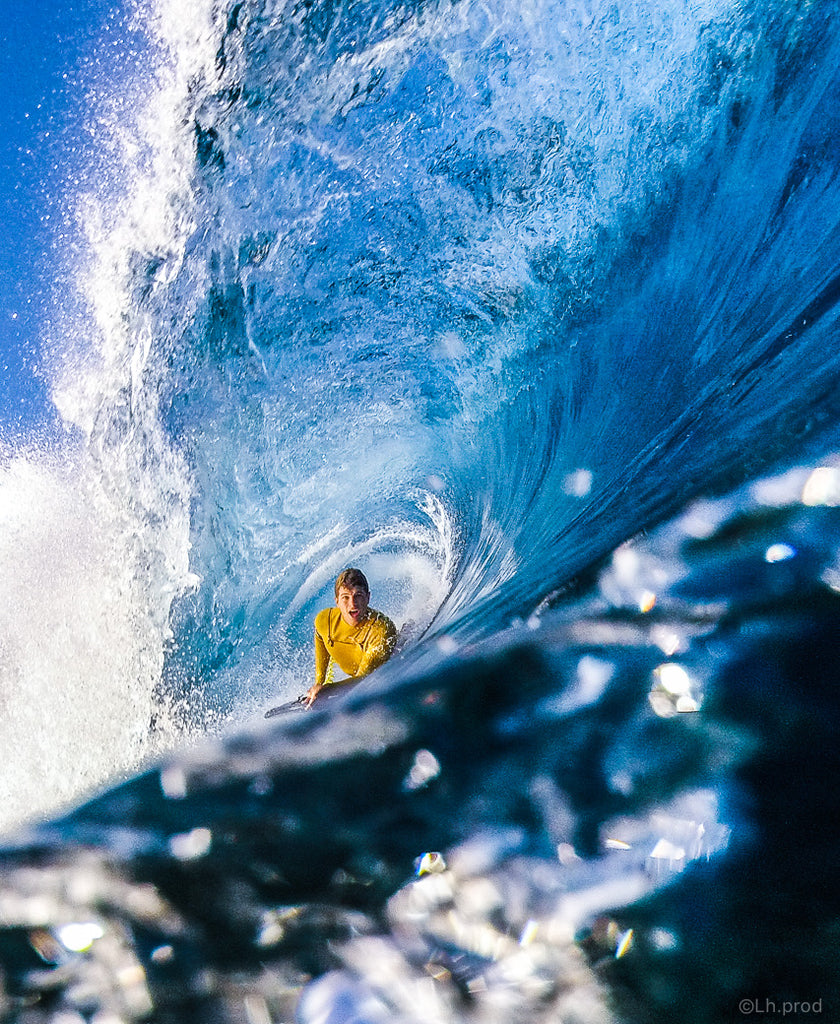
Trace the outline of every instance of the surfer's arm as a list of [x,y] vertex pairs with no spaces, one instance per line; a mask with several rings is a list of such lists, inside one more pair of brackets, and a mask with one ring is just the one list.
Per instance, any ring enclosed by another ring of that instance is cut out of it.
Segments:
[[315,685],[319,688],[323,686],[326,679],[330,656],[325,643],[318,631],[316,629],[314,638],[315,654]]
[[359,666],[355,674],[355,678],[361,678],[369,674],[386,662],[392,654],[396,641],[396,628],[387,618],[379,626],[371,637],[369,642],[365,647]]
[[311,705],[317,695],[323,687],[326,679],[330,656],[325,643],[316,626],[314,637],[315,659],[315,682],[306,694],[307,707]]

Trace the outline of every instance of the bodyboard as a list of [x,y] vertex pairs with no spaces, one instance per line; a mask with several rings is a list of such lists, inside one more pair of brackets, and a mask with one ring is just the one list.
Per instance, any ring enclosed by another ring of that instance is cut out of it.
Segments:
[[273,707],[266,711],[264,715],[266,719],[274,717],[288,712],[308,710],[306,703],[306,695],[301,695],[295,699]]
[[348,680],[326,686],[319,693],[309,709],[306,704],[306,693],[294,699],[268,709],[263,715],[267,719],[288,713],[302,712],[321,707],[339,694],[348,692],[360,680]]

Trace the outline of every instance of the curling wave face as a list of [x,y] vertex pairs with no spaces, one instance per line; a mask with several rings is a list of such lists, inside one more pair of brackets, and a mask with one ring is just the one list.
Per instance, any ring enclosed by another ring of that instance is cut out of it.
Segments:
[[[7,892],[22,893],[34,858],[72,862],[136,938],[123,948],[131,977],[142,967],[135,1014],[205,999],[231,1002],[241,971],[273,955],[280,988],[248,998],[298,1000],[304,980],[346,966],[326,1004],[386,997],[376,977],[353,977],[362,949],[352,935],[382,928],[383,907],[410,876],[413,857],[456,873],[428,895],[395,896],[392,933],[377,936],[406,966],[444,980],[439,1020],[485,987],[501,1000],[512,977],[519,997],[548,1013],[559,991],[545,980],[562,968],[594,985],[592,1013],[610,1013],[598,986],[602,972],[622,986],[628,1007],[634,998],[686,1020],[717,1020],[739,992],[758,1000],[778,970],[772,956],[750,972],[756,932],[742,929],[734,907],[761,865],[757,835],[777,843],[772,883],[793,897],[803,894],[783,855],[818,846],[831,810],[810,777],[784,802],[801,808],[794,835],[785,834],[772,802],[800,733],[765,709],[762,663],[793,724],[813,723],[823,750],[836,585],[833,463],[777,500],[743,492],[695,507],[652,544],[620,547],[701,494],[838,443],[838,34],[825,4],[159,3],[147,14],[160,61],[124,160],[125,200],[115,206],[112,184],[78,208],[90,239],[84,284],[90,308],[79,323],[68,322],[56,368],[55,403],[81,439],[71,450],[3,452],[6,580],[33,580],[25,616],[3,614],[4,747],[17,743],[20,785],[8,824],[67,801],[183,738],[241,723],[275,698],[297,696],[308,677],[313,612],[328,598],[332,579],[348,563],[360,564],[377,603],[413,641],[336,717],[228,739],[226,750],[180,756],[34,835],[8,856]],[[720,979],[688,904],[659,891],[677,866],[723,855],[720,915],[704,922],[720,938],[739,927],[736,966]],[[69,719],[60,713],[33,719],[29,695],[51,696],[59,677],[85,742],[62,746]],[[709,974],[719,987],[696,1006],[673,978],[708,952]],[[478,898],[479,930],[444,935],[443,907]],[[794,965],[817,967],[780,913],[767,924]],[[48,952],[30,904],[9,927],[26,949]],[[592,928],[586,950],[619,966],[589,974],[580,947],[564,944],[577,926]],[[794,693],[804,652],[820,651],[806,694]],[[335,927],[347,941],[339,964],[318,959]],[[94,902],[55,906],[55,917],[96,916]],[[835,903],[809,909],[821,938]],[[555,910],[559,890],[580,891],[578,908]],[[20,494],[36,497],[29,522],[15,520]],[[41,984],[24,970],[6,997]],[[88,594],[86,631],[77,628],[78,593]],[[822,892],[836,893],[836,878],[821,859]],[[555,937],[518,960],[543,926]],[[75,844],[94,843],[90,876]],[[496,1004],[472,1003],[476,1014],[501,1014]],[[75,646],[43,641],[72,630]],[[236,949],[217,947],[217,921]],[[224,980],[210,993],[204,964]]]
[[[63,413],[86,429],[103,472],[143,524],[142,572],[155,565],[150,591],[167,593],[163,614],[173,630],[159,694],[205,722],[261,700],[283,662],[282,688],[299,688],[308,668],[298,655],[330,576],[346,562],[364,562],[395,618],[414,627],[482,637],[529,613],[576,572],[707,483],[755,470],[830,416],[837,364],[832,345],[837,234],[835,163],[827,129],[836,117],[835,40],[818,5],[792,11],[772,2],[750,12],[733,3],[629,5],[535,3],[524,12],[504,4],[233,5],[222,16],[198,5],[185,18],[162,0],[153,19],[168,58],[131,174],[137,201],[92,242],[96,260],[89,285],[101,332],[94,382],[73,363],[57,392]],[[156,535],[174,507],[190,516],[189,573],[175,575]]]

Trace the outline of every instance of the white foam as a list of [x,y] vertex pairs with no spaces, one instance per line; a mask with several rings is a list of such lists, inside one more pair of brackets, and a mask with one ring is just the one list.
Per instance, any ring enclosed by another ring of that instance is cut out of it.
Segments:
[[152,751],[149,727],[154,691],[162,666],[168,596],[138,569],[137,534],[124,510],[114,505],[99,486],[88,457],[78,451],[55,453],[31,451],[5,454],[0,463],[0,746],[5,753],[0,780],[0,829],[45,816],[136,767]]

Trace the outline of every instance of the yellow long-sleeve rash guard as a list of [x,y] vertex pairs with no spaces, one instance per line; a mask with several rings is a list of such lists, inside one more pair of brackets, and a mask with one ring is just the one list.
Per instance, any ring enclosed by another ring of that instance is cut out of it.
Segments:
[[315,618],[315,686],[323,686],[326,680],[329,663],[331,659],[351,678],[362,678],[387,661],[393,651],[397,635],[393,622],[381,612],[371,609],[363,622],[355,626],[347,625],[342,618],[340,609],[335,607],[322,610]]

